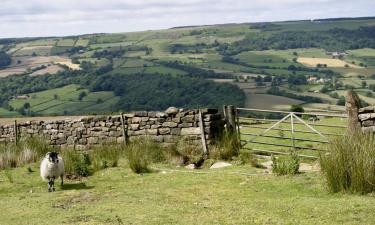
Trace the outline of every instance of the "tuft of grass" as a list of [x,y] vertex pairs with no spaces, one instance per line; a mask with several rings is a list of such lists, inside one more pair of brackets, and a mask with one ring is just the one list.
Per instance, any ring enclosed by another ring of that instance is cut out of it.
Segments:
[[320,154],[320,161],[321,169],[327,183],[328,188],[332,192],[338,192],[342,191],[352,193],[358,193],[363,194],[373,192],[375,191],[375,138],[373,133],[367,133],[357,132],[344,138],[341,137],[332,139],[327,149],[329,152]]
[[294,154],[293,152],[288,155],[283,156],[279,156],[277,159],[275,156],[272,156],[272,160],[273,164],[272,165],[272,172],[278,175],[294,175],[299,173],[299,163],[300,161],[298,157],[295,153]]
[[257,159],[253,156],[255,155],[249,151],[245,150],[240,150],[239,156],[238,156],[240,163],[244,165],[245,164],[249,164],[254,167],[258,168],[261,166],[258,163]]
[[145,138],[138,138],[138,139],[132,142],[127,146],[126,150],[127,156],[129,163],[130,169],[135,173],[139,174],[151,172],[149,168],[150,160],[151,162],[150,157],[148,153],[152,150],[153,143],[149,139]]
[[94,147],[90,155],[91,161],[92,166],[94,171],[96,171],[110,167],[117,167],[120,159],[122,157],[125,150],[125,146],[121,144],[102,144],[104,145],[99,145]]
[[12,143],[8,143],[0,144],[0,169],[13,168],[17,167],[37,161],[47,153],[47,152],[56,150],[53,147],[49,146],[42,138],[38,137],[30,137],[26,138],[22,138],[18,144]]
[[11,184],[12,183],[14,182],[13,177],[11,173],[11,170],[9,169],[5,169],[4,172],[5,176]]
[[215,145],[211,146],[209,153],[210,158],[226,160],[232,160],[233,158],[238,156],[240,152],[240,144],[238,140],[238,136],[235,134],[229,133],[231,132],[224,131],[219,139],[217,140]]
[[199,142],[182,138],[177,142],[176,147],[176,152],[184,158],[184,163],[195,164],[197,165],[203,162],[203,151],[202,147]]

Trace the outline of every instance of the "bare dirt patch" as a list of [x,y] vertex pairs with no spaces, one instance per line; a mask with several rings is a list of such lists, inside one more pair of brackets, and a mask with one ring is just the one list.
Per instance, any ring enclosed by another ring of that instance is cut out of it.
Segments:
[[350,68],[362,68],[356,65],[352,64],[351,64],[339,59],[321,58],[302,57],[300,57],[296,60],[300,63],[305,65],[309,67],[315,67],[319,64],[323,65],[326,64],[328,68],[329,67],[335,67],[342,68],[346,66],[347,64],[349,67]]

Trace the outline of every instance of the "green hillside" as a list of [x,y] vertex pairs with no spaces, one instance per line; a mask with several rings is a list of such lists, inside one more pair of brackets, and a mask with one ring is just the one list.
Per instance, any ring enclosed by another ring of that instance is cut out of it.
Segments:
[[[0,102],[7,111],[21,109],[27,101],[30,105],[30,114],[75,114],[92,112],[101,113],[117,110],[132,110],[139,107],[161,109],[169,103],[181,107],[194,106],[218,106],[223,103],[249,106],[259,106],[259,100],[266,95],[281,95],[285,97],[282,102],[302,101],[308,105],[319,103],[319,109],[329,109],[339,104],[340,93],[353,88],[363,92],[363,100],[369,103],[375,100],[370,90],[375,91],[375,18],[340,19],[262,23],[250,23],[178,28],[164,30],[109,34],[95,34],[71,37],[8,39],[0,39],[0,48],[4,52],[2,57],[12,57],[12,63],[9,68],[0,70],[0,77],[4,77],[0,85]],[[199,94],[187,93],[194,97],[184,97],[179,101],[167,93],[163,97],[159,107],[144,100],[143,88],[155,91],[151,96],[159,96],[157,92],[165,86],[152,84],[151,80],[143,83],[141,76],[137,80],[143,87],[133,85],[136,76],[143,75],[149,79],[151,74],[160,83],[164,76],[174,78],[168,92],[177,93],[198,90]],[[80,63],[81,70],[66,70],[55,75],[46,75],[29,78],[29,74],[41,69],[38,60],[28,60],[40,56],[53,57],[57,56],[70,58],[73,63]],[[124,81],[113,82],[105,87],[98,88],[102,91],[93,90],[94,83],[99,80],[104,83],[106,79],[113,79],[113,75],[120,75],[120,79],[130,81],[132,90],[126,90],[118,85]],[[277,98],[267,97],[265,107],[272,108],[285,108],[289,105],[280,105]],[[25,70],[17,80],[8,77],[20,64]],[[206,79],[225,79],[228,81],[215,84],[201,82]],[[29,100],[8,100],[15,96],[27,94],[31,96]],[[210,85],[211,94],[206,92],[198,87],[203,84]],[[88,94],[81,101],[77,100],[79,93],[83,90]],[[183,82],[198,86],[188,87],[176,84]],[[314,77],[320,82],[308,82],[309,77]],[[224,101],[219,99],[220,95],[228,96]],[[125,100],[129,101],[129,95],[132,97],[130,106]],[[277,92],[271,86],[284,90]],[[67,79],[59,79],[60,75]],[[233,88],[227,87],[234,84]]]

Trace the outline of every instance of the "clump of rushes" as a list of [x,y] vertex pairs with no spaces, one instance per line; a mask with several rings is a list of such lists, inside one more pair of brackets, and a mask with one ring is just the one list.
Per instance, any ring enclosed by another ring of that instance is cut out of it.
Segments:
[[344,192],[365,194],[375,191],[375,138],[373,133],[363,133],[359,131],[345,137],[338,137],[331,140],[326,152],[321,153],[319,158],[321,169],[327,183],[328,188],[332,192],[338,192],[342,191]]

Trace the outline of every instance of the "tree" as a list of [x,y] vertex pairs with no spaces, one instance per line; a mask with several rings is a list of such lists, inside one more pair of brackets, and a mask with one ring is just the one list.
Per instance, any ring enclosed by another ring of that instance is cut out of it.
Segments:
[[30,109],[30,105],[31,107],[30,103],[26,102],[25,104],[24,102],[23,108],[26,109]]
[[337,105],[344,106],[345,106],[345,103],[346,101],[344,96],[340,96],[339,100],[337,101]]
[[11,57],[6,53],[2,51],[0,51],[0,69],[5,67],[11,64]]
[[[305,111],[303,107],[301,106],[303,105],[291,105],[290,110],[291,112],[295,112],[304,113]],[[296,113],[297,116],[300,116],[300,114]]]
[[366,88],[367,84],[367,82],[366,81],[362,81],[361,84],[362,88]]
[[80,93],[78,99],[80,101],[82,101],[83,98],[87,96],[87,93],[84,91]]

